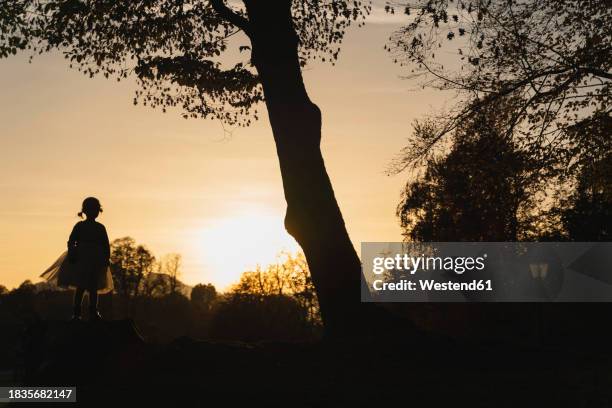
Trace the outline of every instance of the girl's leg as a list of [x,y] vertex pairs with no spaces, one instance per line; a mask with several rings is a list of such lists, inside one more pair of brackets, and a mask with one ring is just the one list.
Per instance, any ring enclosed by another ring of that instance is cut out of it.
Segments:
[[98,306],[98,297],[97,288],[93,288],[88,290],[89,298],[89,313],[90,319],[95,319],[99,318],[97,306]]
[[84,293],[84,289],[80,288],[77,288],[74,295],[73,308],[73,319],[79,319],[81,316],[81,306]]

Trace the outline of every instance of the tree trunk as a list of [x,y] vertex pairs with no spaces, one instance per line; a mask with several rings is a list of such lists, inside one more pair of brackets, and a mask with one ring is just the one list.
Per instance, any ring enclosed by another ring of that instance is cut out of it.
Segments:
[[301,246],[305,254],[318,297],[326,335],[341,336],[356,333],[361,313],[360,290],[361,263],[350,240],[326,170],[320,148],[321,132],[321,111],[310,99],[304,85],[298,55],[297,36],[294,29],[290,12],[290,1],[280,1],[246,1],[252,47],[252,60],[260,77],[279,159],[285,197],[287,204],[285,227]]

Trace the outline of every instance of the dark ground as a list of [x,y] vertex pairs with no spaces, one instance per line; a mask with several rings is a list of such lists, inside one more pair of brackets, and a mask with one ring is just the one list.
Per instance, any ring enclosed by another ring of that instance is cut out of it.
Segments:
[[377,338],[345,341],[325,341],[305,343],[250,343],[198,341],[184,337],[165,345],[148,344],[138,335],[138,330],[129,319],[96,323],[47,321],[30,326],[24,337],[23,357],[17,375],[22,385],[76,385],[79,405],[109,406],[131,404],[139,406],[166,403],[176,406],[261,406],[305,407],[382,406],[519,407],[526,406],[553,407],[612,407],[612,354],[606,350],[606,342],[595,342],[598,346],[588,347],[589,341],[558,346],[521,346],[505,345],[487,346],[474,342],[458,341],[417,331],[400,339]]

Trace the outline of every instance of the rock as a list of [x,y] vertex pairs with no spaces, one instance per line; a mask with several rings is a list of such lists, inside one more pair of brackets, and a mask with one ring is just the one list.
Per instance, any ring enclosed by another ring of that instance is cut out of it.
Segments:
[[36,327],[29,327],[24,336],[23,356],[25,363],[24,383],[28,384],[65,385],[94,383],[110,370],[120,374],[129,368],[138,366],[145,349],[145,343],[132,320],[127,320],[89,322],[77,321],[59,321],[39,322]]

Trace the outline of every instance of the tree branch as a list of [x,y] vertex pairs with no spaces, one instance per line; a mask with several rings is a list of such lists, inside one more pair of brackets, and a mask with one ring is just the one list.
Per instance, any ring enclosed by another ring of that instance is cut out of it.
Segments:
[[603,70],[597,68],[587,67],[579,67],[578,69],[596,76],[608,79],[612,79],[612,73],[607,72]]
[[231,9],[227,7],[223,0],[209,0],[212,7],[219,16],[242,30],[248,35],[250,36],[250,24],[248,20]]

